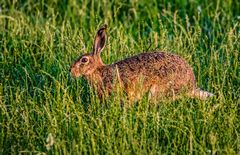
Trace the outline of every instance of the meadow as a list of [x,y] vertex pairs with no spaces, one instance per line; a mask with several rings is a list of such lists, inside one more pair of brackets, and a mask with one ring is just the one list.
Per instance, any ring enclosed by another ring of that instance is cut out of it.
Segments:
[[[0,154],[141,154],[240,154],[240,148],[240,2],[236,0],[176,0],[172,1],[162,0],[131,0],[117,1],[95,0],[91,1],[79,0],[13,0],[0,0]],[[93,39],[98,28],[104,23],[108,24],[108,42],[101,56],[106,65],[144,51],[160,50],[178,54],[188,61],[192,67],[196,76],[198,86],[215,94],[210,100],[204,101],[196,99],[184,98],[173,101],[164,100],[156,104],[149,104],[146,95],[138,102],[127,108],[121,105],[122,94],[114,94],[104,102],[100,102],[95,93],[83,78],[72,78],[69,72],[70,66],[77,57],[92,50]]]

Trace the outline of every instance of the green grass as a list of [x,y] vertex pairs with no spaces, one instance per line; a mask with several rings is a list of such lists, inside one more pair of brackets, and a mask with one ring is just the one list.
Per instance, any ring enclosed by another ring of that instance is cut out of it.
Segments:
[[[40,153],[53,154],[189,154],[239,154],[240,150],[240,48],[240,2],[233,0],[224,1],[218,0],[213,1],[201,0],[194,1],[178,0],[169,2],[165,0],[157,1],[115,1],[109,2],[104,0],[100,1],[96,0],[91,2],[85,1],[66,0],[44,1],[25,0],[15,1],[6,0],[0,2],[0,117],[0,154],[36,154]],[[187,98],[175,101],[161,101],[155,105],[148,104],[146,98],[127,108],[121,106],[120,101],[121,95],[115,95],[111,97],[104,103],[100,103],[96,96],[88,86],[86,81],[81,78],[77,79],[72,78],[69,73],[69,68],[71,64],[78,56],[91,50],[94,35],[99,26],[104,23],[109,24],[107,45],[102,54],[103,61],[108,64],[147,50],[162,50],[179,54],[190,63],[194,70],[199,87],[214,93],[215,97],[208,101],[201,101]],[[48,148],[47,137],[51,134],[54,140],[53,145]]]

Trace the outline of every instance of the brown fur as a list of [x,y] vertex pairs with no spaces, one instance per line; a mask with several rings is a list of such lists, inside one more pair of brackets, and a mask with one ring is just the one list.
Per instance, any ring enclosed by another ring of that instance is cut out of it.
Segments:
[[[109,65],[105,65],[102,61],[100,55],[101,52],[104,47],[106,39],[106,24],[99,29],[95,38],[93,48],[93,52],[82,56],[76,61],[72,64],[71,68],[71,72],[73,76],[78,77],[82,75],[89,81],[90,85],[96,89],[100,98],[111,93],[114,88],[116,83],[119,83],[128,96],[130,100],[136,100],[140,99],[143,94],[149,92],[150,97],[155,100],[159,99],[163,97],[173,96],[174,97],[179,94],[184,94],[188,96],[201,98],[202,100],[213,95],[207,92],[204,93],[196,87],[196,83],[194,74],[189,64],[183,59],[180,56],[168,53],[162,52],[148,52],[139,54],[117,62],[113,64]],[[83,59],[88,60],[88,63],[82,63]],[[201,96],[202,93],[205,96]]]

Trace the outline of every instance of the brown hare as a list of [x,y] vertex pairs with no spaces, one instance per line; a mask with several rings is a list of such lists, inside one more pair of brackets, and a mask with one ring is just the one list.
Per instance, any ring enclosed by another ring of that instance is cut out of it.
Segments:
[[74,77],[78,77],[82,75],[97,92],[100,99],[114,91],[114,84],[119,83],[121,87],[124,91],[130,101],[135,100],[133,101],[139,100],[144,93],[149,93],[150,98],[157,101],[163,97],[171,97],[175,98],[181,94],[190,97],[195,97],[203,100],[213,96],[213,94],[203,90],[199,89],[196,85],[195,77],[192,69],[188,63],[178,55],[162,52],[148,52],[139,54],[125,59],[117,62],[110,65],[105,65],[102,60],[100,55],[105,45],[107,38],[106,33],[107,25],[103,25],[97,32],[94,42],[93,49],[91,53],[80,56],[71,66],[71,73]]

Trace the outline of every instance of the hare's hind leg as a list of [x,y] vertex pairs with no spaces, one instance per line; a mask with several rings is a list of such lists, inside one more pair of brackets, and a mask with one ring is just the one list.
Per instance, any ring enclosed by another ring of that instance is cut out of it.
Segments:
[[156,85],[152,85],[150,88],[148,95],[148,100],[151,102],[156,103],[157,102],[158,90],[158,86]]
[[151,86],[148,93],[148,98],[149,102],[154,103],[158,103],[160,101],[165,99],[167,95],[166,90],[158,85],[159,84],[155,84]]
[[154,103],[158,102],[162,100],[171,100],[176,101],[174,100],[181,99],[183,96],[184,95],[180,93],[179,90],[176,90],[172,87],[168,87],[162,86],[162,87],[156,84],[154,86],[153,84],[150,88],[148,96],[149,101]]

